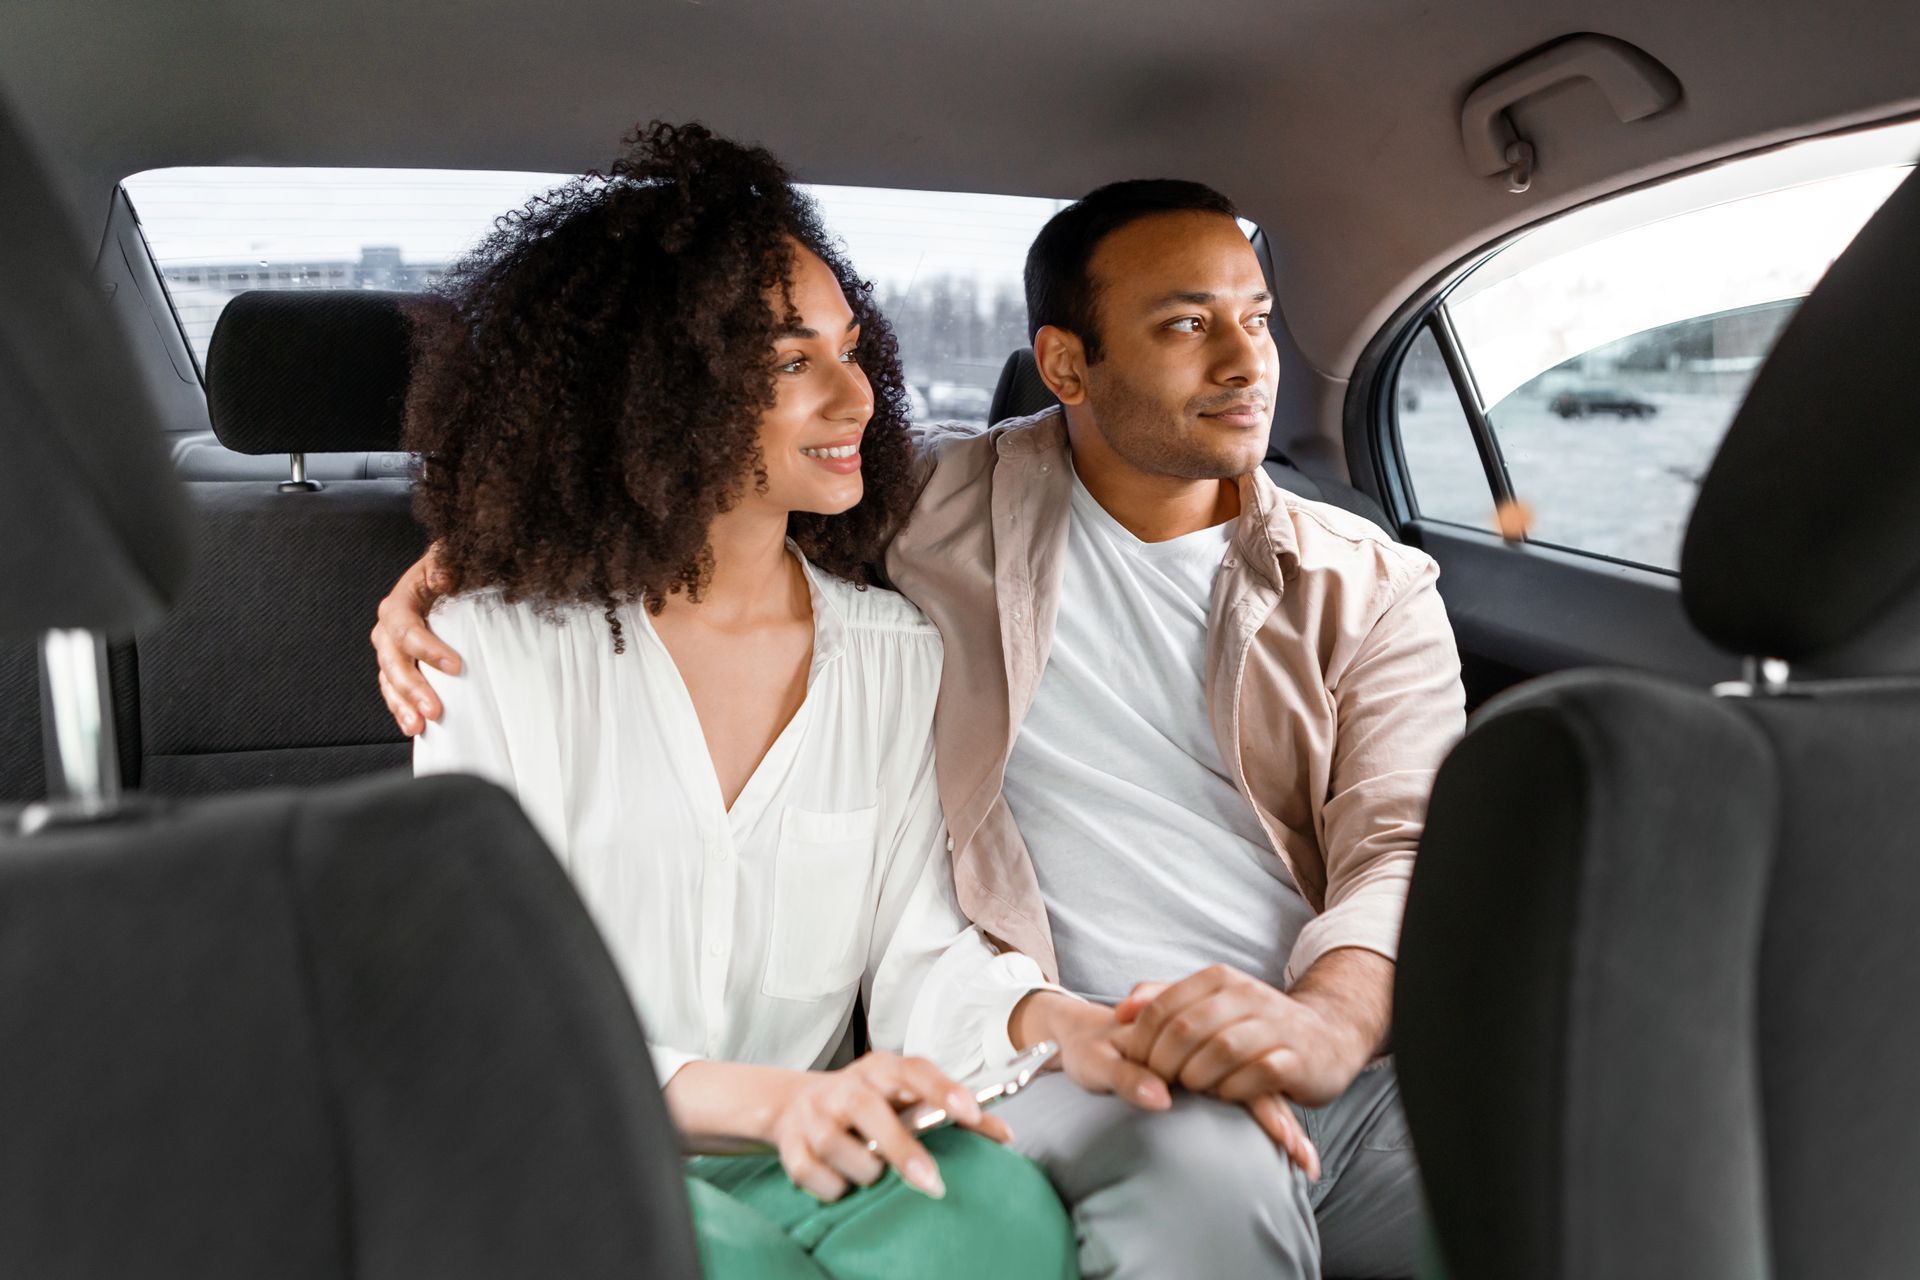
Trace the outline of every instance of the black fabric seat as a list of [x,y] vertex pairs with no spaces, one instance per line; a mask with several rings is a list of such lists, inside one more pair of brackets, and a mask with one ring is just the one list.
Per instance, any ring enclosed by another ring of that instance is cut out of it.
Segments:
[[[407,766],[410,751],[379,697],[367,634],[376,604],[425,544],[410,512],[409,484],[402,480],[333,481],[315,491],[285,491],[276,481],[200,482],[185,487],[201,519],[192,578],[172,613],[136,636],[139,677],[140,786],[176,796],[264,785],[319,782]],[[407,294],[293,291],[241,293],[225,309],[210,343],[207,380],[213,425],[226,447],[253,454],[397,449],[408,366]]]
[[[1279,487],[1305,498],[1342,508],[1367,519],[1395,538],[1398,534],[1382,507],[1367,494],[1338,479],[1308,476],[1282,454],[1271,450],[1263,468]],[[991,423],[1038,413],[1058,403],[1040,376],[1033,351],[1029,346],[1012,352],[1003,366],[990,404],[989,419]]]
[[1395,1033],[1402,1089],[1439,1240],[1454,1277],[1810,1279],[1920,1275],[1920,1109],[1911,1086],[1920,1037],[1911,1013],[1920,997],[1920,786],[1920,453],[1904,374],[1920,332],[1920,182],[1910,177],[1872,219],[1802,307],[1761,371],[1704,482],[1682,554],[1682,591],[1691,619],[1713,641],[1749,659],[1750,681],[1709,691],[1624,673],[1562,673],[1490,701],[1439,773],[1409,901],[1399,959]]
[[39,1280],[408,1277],[632,1277],[697,1275],[677,1154],[640,1030],[614,967],[568,881],[509,796],[472,778],[370,779],[302,794],[267,790],[167,811],[129,827],[69,830],[0,845],[0,1184],[0,1273]]
[[46,634],[53,739],[49,801],[0,818],[0,1277],[52,1280],[318,1280],[696,1277],[698,1270],[677,1150],[632,1003],[570,883],[509,795],[475,778],[373,779],[309,792],[263,791],[189,804],[118,795],[100,714],[108,663],[100,639],[149,623],[186,589],[192,526],[137,373],[50,193],[57,189],[0,110],[0,168],[19,184],[0,212],[0,418],[10,450],[0,477],[0,643]]

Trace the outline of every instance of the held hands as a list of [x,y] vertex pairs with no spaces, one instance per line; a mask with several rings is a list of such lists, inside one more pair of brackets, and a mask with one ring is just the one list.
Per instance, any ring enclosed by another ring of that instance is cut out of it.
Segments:
[[901,1121],[899,1110],[924,1102],[948,1110],[960,1125],[1001,1143],[1012,1136],[1003,1120],[984,1113],[971,1095],[928,1061],[875,1050],[836,1071],[793,1072],[765,1136],[776,1148],[783,1166],[794,1183],[823,1202],[837,1201],[853,1185],[867,1186],[878,1180],[889,1165],[910,1185],[936,1200],[944,1195],[944,1186],[932,1157]]
[[1114,1011],[1123,1027],[1115,1045],[1131,1060],[1184,1087],[1245,1105],[1265,1131],[1311,1179],[1319,1176],[1319,1159],[1288,1101],[1314,1107],[1330,1102],[1349,1087],[1383,1038],[1386,1014],[1384,993],[1378,1003],[1355,997],[1390,989],[1392,963],[1370,953],[1342,951],[1324,957],[1290,995],[1227,965],[1215,965],[1173,984],[1140,984]]
[[1036,991],[1023,998],[1015,1009],[1009,1028],[1013,1043],[1021,1049],[1046,1039],[1059,1045],[1058,1065],[1070,1079],[1091,1093],[1111,1093],[1132,1104],[1147,1110],[1164,1110],[1172,1104],[1168,1085],[1150,1070],[1127,1057],[1120,1048],[1120,1036],[1129,1030],[1116,1019],[1113,1008],[1049,991]]
[[438,719],[444,708],[419,670],[419,663],[428,662],[450,675],[459,673],[460,657],[434,635],[425,620],[434,603],[444,592],[444,582],[440,577],[433,547],[401,577],[378,607],[378,621],[369,636],[379,663],[379,689],[401,732],[411,737],[423,731],[427,721]]

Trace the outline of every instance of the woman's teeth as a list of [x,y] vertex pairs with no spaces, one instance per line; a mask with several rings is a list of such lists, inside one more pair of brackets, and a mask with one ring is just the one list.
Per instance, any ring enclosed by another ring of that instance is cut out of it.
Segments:
[[825,459],[850,457],[858,452],[858,445],[845,445],[829,448],[803,448],[799,451],[805,456]]

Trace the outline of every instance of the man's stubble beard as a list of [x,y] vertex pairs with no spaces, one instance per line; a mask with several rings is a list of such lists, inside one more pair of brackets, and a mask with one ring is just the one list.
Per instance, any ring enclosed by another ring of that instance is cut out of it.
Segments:
[[1157,403],[1135,392],[1124,379],[1107,370],[1097,374],[1088,370],[1088,398],[1096,427],[1110,449],[1129,465],[1145,474],[1191,480],[1218,480],[1234,478],[1259,465],[1257,457],[1249,466],[1208,451],[1188,435],[1186,421],[1171,416]]

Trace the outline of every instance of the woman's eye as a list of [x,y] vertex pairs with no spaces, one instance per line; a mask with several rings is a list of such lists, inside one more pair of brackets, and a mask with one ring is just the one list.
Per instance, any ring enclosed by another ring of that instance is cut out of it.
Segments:
[[796,357],[776,366],[776,372],[791,374],[797,374],[804,371],[807,364],[806,357]]
[[842,364],[851,364],[858,363],[857,352],[855,349],[850,349],[840,354],[839,359]]
[[1200,317],[1182,317],[1169,323],[1166,327],[1173,331],[1183,333],[1197,333],[1202,323]]

